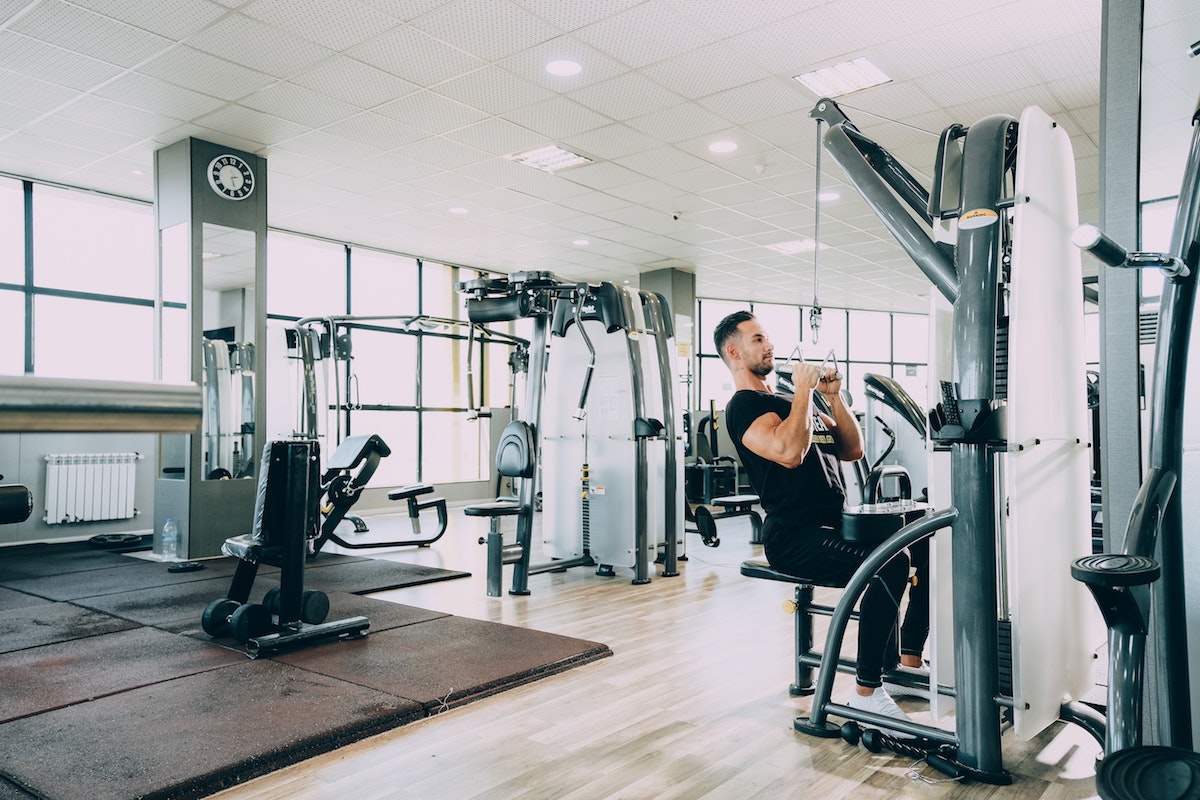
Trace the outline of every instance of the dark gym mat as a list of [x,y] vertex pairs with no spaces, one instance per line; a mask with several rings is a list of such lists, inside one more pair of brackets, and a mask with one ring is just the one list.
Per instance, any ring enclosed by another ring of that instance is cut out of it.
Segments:
[[130,566],[146,562],[133,557],[94,548],[82,543],[66,543],[62,544],[34,544],[0,548],[0,584],[18,580],[124,566]]
[[135,623],[85,609],[66,603],[46,603],[12,610],[0,616],[0,653],[8,653],[76,639],[84,639],[136,627]]
[[[186,572],[169,572],[166,564],[113,554],[111,557],[126,562],[113,566],[69,573],[47,575],[17,580],[0,580],[2,586],[53,600],[60,601],[113,594],[154,587],[171,587],[214,578],[224,578],[227,584],[233,574],[237,560],[230,558],[215,559],[198,562],[205,565],[202,569]],[[279,572],[274,568],[264,567],[259,571],[264,574]]]
[[[77,600],[73,604],[146,625],[150,625],[173,633],[208,640],[212,638],[202,630],[201,620],[206,607],[214,600],[225,597],[229,588],[229,580],[198,581],[175,587],[164,587]],[[361,615],[367,617],[374,631],[411,624],[447,615],[441,612],[432,612],[343,592],[329,592],[330,606],[329,620]],[[251,602],[261,602],[263,594],[278,583],[257,582],[250,598]],[[238,646],[232,639],[220,639],[222,643]]]
[[38,800],[33,795],[22,790],[2,777],[0,777],[0,800]]
[[391,692],[418,702],[429,712],[443,710],[579,664],[612,655],[607,645],[469,618],[450,616],[402,628],[375,633],[358,640],[326,643],[272,657],[276,660],[330,676]]
[[420,706],[401,698],[264,659],[243,659],[237,664],[0,724],[0,771],[38,796],[55,800],[100,800],[104,798],[196,798],[421,717]]
[[78,703],[153,683],[240,663],[247,659],[244,654],[213,644],[208,644],[150,628],[140,628],[64,642],[0,655],[0,675],[4,676],[5,691],[0,692],[0,722]]
[[379,559],[367,559],[350,563],[336,563],[305,570],[304,577],[305,588],[327,592],[340,591],[363,594],[433,582],[468,577],[470,573]]
[[34,605],[39,605],[54,602],[45,599],[14,590],[0,587],[0,612],[6,612],[12,609],[21,608]]
[[[224,596],[238,563],[237,559],[226,557],[201,561],[202,569],[186,572],[170,572],[164,563],[116,555],[111,557],[131,563],[64,574],[0,581],[0,586],[53,600],[74,600],[163,587],[175,589],[190,583],[222,578],[227,586],[213,597]],[[323,554],[305,567],[304,580],[306,588],[324,591],[346,591],[354,593],[367,593],[468,576],[469,573],[392,561]],[[278,584],[278,568],[262,565],[255,586],[265,593],[268,583]]]

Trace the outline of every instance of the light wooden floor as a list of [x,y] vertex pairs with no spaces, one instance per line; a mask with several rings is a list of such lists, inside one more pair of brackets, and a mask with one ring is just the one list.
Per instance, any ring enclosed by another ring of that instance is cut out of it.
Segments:
[[[680,576],[633,587],[628,569],[604,579],[589,569],[531,576],[528,597],[487,598],[485,591],[485,548],[475,543],[486,527],[451,507],[451,531],[430,549],[402,548],[385,553],[391,559],[472,571],[471,578],[387,592],[375,596],[405,604],[602,642],[615,655],[325,754],[218,794],[220,800],[301,800],[403,798],[447,800],[525,798],[584,800],[615,798],[856,798],[1003,798],[1007,800],[1077,800],[1096,797],[1094,777],[1095,740],[1074,726],[1056,725],[1029,743],[1004,736],[1005,767],[1015,776],[1011,787],[925,782],[910,775],[912,760],[794,733],[792,717],[808,711],[808,700],[787,695],[791,676],[791,617],[782,611],[790,586],[741,577],[737,565],[762,549],[751,545],[745,519],[722,522],[720,548],[707,548],[691,533]],[[408,520],[402,517],[369,517],[374,536],[407,529]],[[921,701],[901,703],[918,720],[929,720]],[[845,697],[853,679],[840,675],[833,698]],[[921,764],[919,774],[933,781],[944,777]],[[511,567],[505,567],[505,592],[510,584]]]

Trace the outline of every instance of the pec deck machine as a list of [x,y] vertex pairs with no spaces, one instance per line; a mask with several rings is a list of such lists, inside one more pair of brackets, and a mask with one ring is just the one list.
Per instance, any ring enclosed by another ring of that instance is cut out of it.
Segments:
[[[496,467],[501,474],[519,480],[519,497],[465,508],[469,516],[489,517],[493,523],[488,538],[488,595],[499,596],[502,565],[514,564],[511,594],[528,594],[528,575],[590,565],[601,575],[615,575],[615,568],[632,568],[634,585],[651,581],[651,563],[661,563],[661,576],[675,576],[684,538],[682,438],[678,433],[673,331],[666,299],[656,293],[611,284],[562,283],[552,273],[531,271],[465,282],[457,287],[466,295],[469,320],[477,324],[530,319],[533,323],[525,401],[519,418],[507,425],[497,450]],[[542,509],[541,551],[550,561],[531,564],[534,519],[540,489]],[[503,544],[496,522],[503,516],[517,517],[516,544]]]
[[841,637],[851,609],[875,570],[903,548],[932,537],[934,613],[931,623],[931,713],[936,721],[953,718],[953,729],[903,722],[884,726],[921,737],[941,750],[929,763],[954,775],[996,785],[1012,782],[1001,760],[1001,733],[1010,724],[1018,738],[1029,739],[1060,718],[1081,725],[1102,743],[1104,718],[1079,700],[1093,687],[1094,653],[1105,634],[1085,588],[1071,579],[1071,561],[1090,553],[1090,427],[1087,415],[1080,252],[1069,243],[1078,218],[1074,166],[1068,135],[1040,109],[1031,106],[1018,118],[991,115],[970,126],[952,125],[940,137],[932,190],[926,190],[883,148],[863,135],[832,100],[822,99],[812,111],[823,144],[873,210],[934,285],[930,371],[941,391],[930,417],[930,504],[939,511],[907,525],[881,545],[846,588],[830,625],[810,715],[796,719],[796,730],[830,738],[842,734],[828,713],[875,724],[884,723],[830,700]]

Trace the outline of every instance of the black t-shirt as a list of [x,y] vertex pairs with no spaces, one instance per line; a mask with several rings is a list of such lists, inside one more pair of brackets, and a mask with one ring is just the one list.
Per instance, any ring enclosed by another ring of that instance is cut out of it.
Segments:
[[768,517],[777,516],[777,522],[808,525],[840,526],[845,497],[845,487],[835,438],[822,419],[815,411],[812,445],[801,465],[791,469],[756,455],[742,444],[742,437],[757,418],[772,411],[782,419],[789,417],[793,397],[764,391],[738,390],[726,406],[726,426],[741,461]]

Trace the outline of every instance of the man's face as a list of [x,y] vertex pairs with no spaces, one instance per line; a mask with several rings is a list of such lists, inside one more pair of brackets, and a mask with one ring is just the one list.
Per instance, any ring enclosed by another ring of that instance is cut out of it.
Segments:
[[743,364],[748,371],[761,378],[765,378],[774,369],[773,346],[757,319],[751,319],[738,324],[738,349]]

